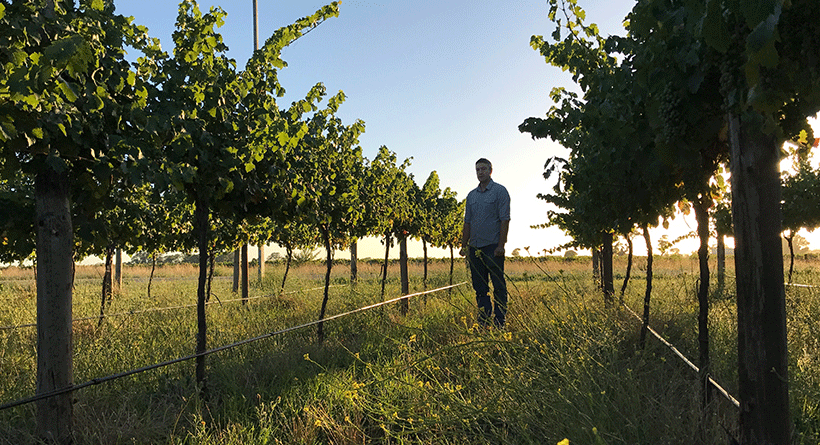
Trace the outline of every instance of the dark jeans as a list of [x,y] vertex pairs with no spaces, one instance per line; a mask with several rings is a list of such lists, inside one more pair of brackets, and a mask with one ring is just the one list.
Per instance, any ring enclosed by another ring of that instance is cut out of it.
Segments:
[[[478,309],[478,320],[480,324],[487,325],[494,313],[495,324],[499,327],[504,327],[507,309],[507,291],[504,273],[504,257],[494,255],[497,244],[477,248],[470,246],[468,250],[468,261],[470,268],[473,287],[475,291]],[[493,283],[493,303],[489,296],[489,281]]]

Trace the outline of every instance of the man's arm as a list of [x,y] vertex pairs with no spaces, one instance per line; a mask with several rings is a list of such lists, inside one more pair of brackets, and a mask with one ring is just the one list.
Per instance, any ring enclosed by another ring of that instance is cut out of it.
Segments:
[[462,235],[462,247],[459,253],[462,256],[466,256],[467,252],[467,248],[471,234],[470,227],[469,223],[465,222],[463,226]]
[[510,221],[508,220],[501,220],[500,231],[499,243],[494,252],[495,256],[505,256],[505,245],[507,241],[508,234]]

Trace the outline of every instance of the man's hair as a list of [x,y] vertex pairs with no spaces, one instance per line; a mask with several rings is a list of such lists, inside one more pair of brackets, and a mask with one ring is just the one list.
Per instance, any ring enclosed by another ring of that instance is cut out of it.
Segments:
[[476,161],[476,165],[479,164],[487,164],[492,170],[492,163],[488,160],[485,158],[481,158]]

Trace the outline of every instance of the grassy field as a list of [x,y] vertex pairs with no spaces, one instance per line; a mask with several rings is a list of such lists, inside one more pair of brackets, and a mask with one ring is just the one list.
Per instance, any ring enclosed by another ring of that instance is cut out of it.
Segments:
[[[623,308],[603,308],[602,298],[594,286],[588,257],[573,259],[508,261],[510,310],[505,331],[479,329],[474,323],[474,298],[468,285],[411,300],[409,315],[401,317],[395,304],[327,322],[325,344],[317,345],[315,327],[288,332],[208,356],[208,399],[201,399],[194,384],[194,363],[190,361],[76,391],[75,426],[77,444],[292,444],[429,443],[559,444],[641,444],[726,443],[737,422],[737,410],[718,395],[708,408],[701,408],[697,376],[657,340],[650,339],[644,351],[638,348],[639,322]],[[125,267],[123,286],[106,309],[108,316],[99,324],[101,267],[77,267],[74,300],[74,319],[93,317],[74,324],[75,382],[79,383],[191,354],[195,343],[195,268],[185,265],[158,267],[149,300],[147,293],[149,267]],[[309,322],[318,317],[324,266],[316,262],[292,268],[284,294],[278,293],[284,267],[269,263],[262,283],[252,281],[251,300],[242,305],[231,292],[231,269],[222,265],[215,270],[212,304],[208,305],[209,346],[221,346]],[[820,291],[806,287],[787,287],[792,417],[795,422],[795,444],[820,444]],[[36,329],[27,325],[35,322],[35,290],[32,269],[8,268],[0,272],[0,404],[34,395]],[[693,360],[697,357],[696,261],[688,256],[656,258],[651,325]],[[736,395],[736,330],[731,263],[725,292],[713,292],[710,325],[714,379]],[[359,263],[360,283],[351,288],[345,264],[334,267],[328,314],[333,315],[380,301],[377,263]],[[0,444],[33,444],[34,405],[0,411]],[[641,309],[645,282],[644,259],[638,258],[624,302],[637,311]],[[799,258],[794,283],[820,285],[817,260]],[[448,285],[449,261],[430,265],[428,289]],[[411,264],[411,293],[423,290],[421,264]],[[399,296],[398,267],[391,265],[387,299]],[[463,262],[456,263],[455,283],[469,280]],[[624,274],[625,258],[616,258],[616,273]]]

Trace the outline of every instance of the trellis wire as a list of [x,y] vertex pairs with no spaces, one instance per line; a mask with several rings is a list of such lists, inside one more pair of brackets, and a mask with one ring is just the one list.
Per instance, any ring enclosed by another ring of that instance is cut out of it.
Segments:
[[37,395],[5,404],[0,407],[0,411],[75,391],[133,375],[168,366],[197,358],[202,357],[278,335],[301,329],[368,310],[401,300],[454,288],[467,284],[467,281],[435,289],[402,296],[356,309],[319,320],[317,320],[300,325],[283,329],[258,336],[191,355],[103,377],[93,379],[83,383]]
[[[701,372],[695,364],[679,351],[676,347],[661,336],[651,327],[647,326],[648,331],[677,355],[681,360],[697,373]],[[740,408],[740,402],[734,397],[710,376],[707,376],[708,382],[733,404],[735,407]],[[627,310],[640,321],[643,322],[642,318],[625,303],[622,303]]]
[[[187,305],[153,308],[110,314],[91,316],[73,319],[71,323],[92,320],[98,320],[101,318],[105,318],[140,314],[144,313],[197,307],[197,304],[189,304]],[[272,298],[278,294],[269,294],[261,296],[223,300],[211,301],[204,303],[207,305],[227,303],[265,298]],[[36,323],[11,326],[0,326],[0,331],[5,330],[11,330],[32,327],[36,327]],[[292,291],[282,294],[287,295],[303,292],[307,292],[324,289],[324,286],[314,288]],[[332,285],[328,287],[337,287],[343,285]]]

